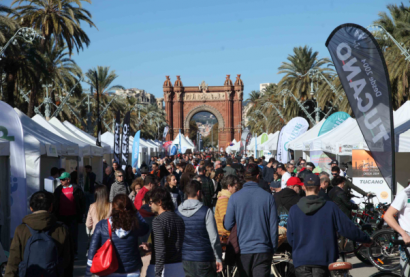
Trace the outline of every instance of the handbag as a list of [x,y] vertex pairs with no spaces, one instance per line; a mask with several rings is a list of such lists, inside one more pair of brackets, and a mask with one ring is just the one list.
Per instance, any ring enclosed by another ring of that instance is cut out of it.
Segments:
[[118,261],[116,255],[114,246],[112,242],[112,232],[110,223],[108,218],[107,220],[108,226],[109,238],[98,250],[95,255],[94,255],[90,272],[97,275],[101,276],[105,276],[115,272],[118,268]]

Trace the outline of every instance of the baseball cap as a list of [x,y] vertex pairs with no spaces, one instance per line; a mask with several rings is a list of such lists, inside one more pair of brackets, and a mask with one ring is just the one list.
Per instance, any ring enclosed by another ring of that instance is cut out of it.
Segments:
[[307,174],[304,179],[304,184],[306,187],[309,186],[320,186],[320,181],[319,177],[315,174],[310,173],[312,174]]
[[254,164],[248,164],[250,165],[246,166],[245,173],[245,178],[248,177],[248,178],[251,177],[258,176],[259,174],[259,169],[258,165]]
[[61,180],[64,179],[71,179],[71,175],[67,172],[63,172],[59,178],[57,178]]
[[294,186],[296,185],[303,186],[303,182],[297,177],[290,177],[287,182],[286,185],[289,186]]
[[277,168],[282,168],[280,169],[286,170],[286,168],[284,164],[283,163],[279,163],[277,166]]
[[338,161],[336,160],[332,160],[330,164],[329,162],[329,165],[338,165]]

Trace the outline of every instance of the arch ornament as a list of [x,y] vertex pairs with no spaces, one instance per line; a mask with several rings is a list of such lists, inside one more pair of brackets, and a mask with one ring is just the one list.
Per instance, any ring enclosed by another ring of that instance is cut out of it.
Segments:
[[224,119],[222,115],[219,110],[211,106],[204,104],[194,108],[189,112],[185,118],[184,124],[184,128],[185,130],[189,129],[189,123],[194,115],[197,113],[202,112],[209,112],[213,114],[217,119],[218,121],[218,129],[224,129],[225,125]]

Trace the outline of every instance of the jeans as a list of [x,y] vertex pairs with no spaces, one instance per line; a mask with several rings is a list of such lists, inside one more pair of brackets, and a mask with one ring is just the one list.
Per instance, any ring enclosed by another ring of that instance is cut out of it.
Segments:
[[215,261],[211,262],[204,262],[186,261],[182,261],[185,274],[186,277],[217,277],[216,269],[216,265]]
[[295,271],[296,273],[296,277],[330,277],[330,273],[327,267],[318,267],[302,266],[298,266]]
[[[410,266],[406,260],[406,255],[404,251],[405,246],[400,246],[402,250],[400,252],[400,263],[403,276],[410,276],[409,274],[410,272]],[[398,240],[402,240],[402,238],[403,237],[399,236]],[[407,250],[410,251],[410,247],[407,247]]]
[[273,253],[256,253],[254,254],[241,254],[239,258],[238,265],[239,277],[268,277],[270,276]]

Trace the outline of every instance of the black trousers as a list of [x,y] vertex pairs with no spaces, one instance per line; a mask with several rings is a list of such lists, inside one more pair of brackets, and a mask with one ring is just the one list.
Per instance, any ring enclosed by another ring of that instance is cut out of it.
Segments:
[[270,275],[271,267],[272,263],[273,255],[272,253],[257,253],[255,254],[240,254],[240,256],[237,264],[240,277],[269,277]]
[[182,261],[185,274],[186,277],[217,277],[216,267],[216,263],[215,261],[211,262],[202,262],[186,261]]
[[330,277],[330,273],[327,267],[317,267],[303,266],[299,266],[301,267],[297,267],[295,271],[296,275],[296,277]]

